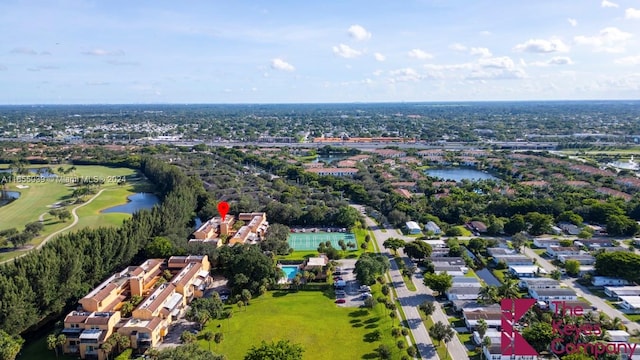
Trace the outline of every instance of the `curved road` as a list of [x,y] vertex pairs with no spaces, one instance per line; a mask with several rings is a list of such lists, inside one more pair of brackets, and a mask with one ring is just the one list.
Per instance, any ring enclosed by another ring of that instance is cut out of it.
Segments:
[[72,223],[65,227],[52,233],[46,237],[41,243],[30,250],[20,255],[10,259],[0,262],[0,264],[15,260],[28,254],[31,250],[36,249],[41,249],[46,243],[57,235],[74,227],[78,223],[79,219],[77,215],[77,209],[81,208],[92,202],[94,200],[106,189],[102,189],[87,201],[77,206],[71,210],[71,212],[73,219]]

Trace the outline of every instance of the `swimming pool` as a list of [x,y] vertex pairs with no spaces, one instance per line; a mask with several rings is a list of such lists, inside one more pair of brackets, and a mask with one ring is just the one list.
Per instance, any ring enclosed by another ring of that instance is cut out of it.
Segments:
[[292,280],[290,279],[294,279],[297,273],[299,273],[299,267],[296,265],[282,265],[281,267],[284,272],[285,272],[287,279]]

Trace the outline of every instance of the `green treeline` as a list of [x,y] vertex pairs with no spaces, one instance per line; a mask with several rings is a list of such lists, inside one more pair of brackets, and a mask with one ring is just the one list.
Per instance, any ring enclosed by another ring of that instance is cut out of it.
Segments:
[[198,207],[198,199],[204,198],[204,189],[199,181],[188,177],[175,167],[151,158],[139,159],[140,170],[156,185],[163,203],[149,211],[140,211],[124,222],[120,228],[87,229],[60,236],[47,243],[40,251],[33,251],[27,255],[0,267],[0,328],[12,335],[35,329],[40,325],[59,316],[69,308],[75,306],[77,300],[115,271],[129,265],[149,240],[156,236],[185,239],[189,231],[188,226]]

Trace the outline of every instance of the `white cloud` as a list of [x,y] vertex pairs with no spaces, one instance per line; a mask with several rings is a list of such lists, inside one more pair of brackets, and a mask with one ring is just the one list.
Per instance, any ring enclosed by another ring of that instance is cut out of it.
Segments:
[[18,47],[11,50],[12,55],[13,54],[32,55],[36,55],[39,53],[38,52],[31,48],[25,47]]
[[344,44],[339,44],[341,45],[335,46],[332,49],[334,53],[335,54],[344,58],[354,58],[359,56],[363,53],[362,52],[354,49]]
[[508,70],[515,69],[515,65],[512,59],[507,56],[503,56],[505,57],[501,57],[487,58],[479,59],[479,63],[482,67],[487,68],[506,69]]
[[372,34],[363,27],[359,25],[351,25],[348,30],[349,35],[353,38],[359,41],[362,41],[367,40],[371,38]]
[[295,67],[291,64],[279,58],[274,58],[271,62],[271,68],[275,70],[289,71],[290,72],[295,70]]
[[619,6],[618,4],[607,0],[602,0],[601,5],[601,7],[606,8],[618,8]]
[[567,20],[572,27],[576,27],[578,25],[578,21],[577,20],[572,18],[568,18]]
[[617,59],[614,61],[616,64],[623,65],[640,65],[640,55],[635,55],[637,56],[629,56]]
[[386,58],[383,54],[376,52],[374,55],[374,56],[376,60],[381,62],[386,60]]
[[467,47],[459,43],[454,43],[449,46],[449,49],[456,51],[462,52],[467,51]]
[[472,47],[469,52],[471,55],[483,57],[491,57],[492,55],[491,51],[487,48],[481,47]]
[[388,80],[393,83],[398,82],[417,81],[421,79],[421,77],[415,69],[411,68],[405,68],[401,69],[395,70],[388,72],[392,77]]
[[574,63],[571,58],[567,57],[554,57],[546,61],[543,61],[533,62],[528,65],[535,66],[544,67],[554,65],[573,65]]
[[5,66],[0,64],[0,71],[5,71],[9,69]]
[[628,19],[640,19],[640,9],[630,8],[629,8],[625,10],[625,18]]
[[521,44],[516,45],[514,48],[515,51],[521,51],[539,53],[564,52],[569,51],[569,47],[560,39],[554,37],[549,40],[539,39],[531,39]]
[[597,36],[578,36],[574,37],[574,41],[578,44],[592,46],[595,51],[614,52],[625,52],[624,46],[628,40],[632,37],[632,34],[620,30],[614,27],[609,27],[601,30]]
[[433,55],[426,52],[420,49],[412,49],[412,50],[408,52],[408,56],[412,58],[415,58],[420,60],[424,60],[433,58]]
[[84,51],[81,53],[85,55],[96,56],[120,56],[124,55],[124,51],[120,50],[110,51],[102,49],[94,49],[92,50]]

